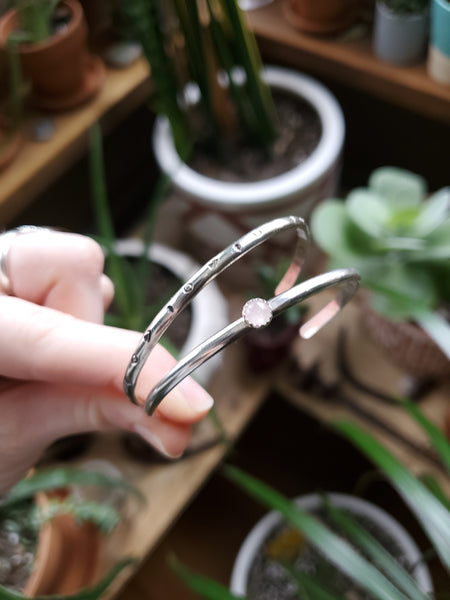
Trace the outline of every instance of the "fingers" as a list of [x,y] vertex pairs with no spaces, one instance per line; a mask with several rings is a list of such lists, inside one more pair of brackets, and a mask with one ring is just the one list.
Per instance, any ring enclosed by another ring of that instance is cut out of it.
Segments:
[[149,418],[141,408],[131,404],[113,390],[100,392],[89,387],[78,386],[54,385],[42,383],[27,383],[10,388],[2,394],[2,420],[0,424],[0,455],[9,457],[0,471],[0,493],[15,483],[37,459],[51,442],[63,436],[90,431],[105,431],[113,429],[119,429],[137,433],[162,454],[171,458],[179,457],[186,448],[190,434],[190,425],[171,423],[161,418]]
[[49,231],[39,231],[24,235],[18,235],[14,240],[7,255],[7,267],[13,294],[26,300],[60,310],[82,319],[102,323],[105,308],[111,301],[113,294],[113,286],[109,279],[103,274],[104,260],[103,252],[98,244],[90,238],[81,235]]
[[[122,395],[122,383],[127,365],[141,337],[139,333],[104,326],[79,320],[54,310],[32,304],[21,299],[8,296],[0,296],[0,375],[26,381],[30,380],[81,385],[107,390],[114,389]],[[158,413],[165,418],[181,423],[192,423],[203,417],[214,403],[208,393],[191,378],[187,378],[161,402]],[[159,345],[151,354],[139,378],[136,390],[138,400],[143,403],[148,393],[161,378],[175,363],[175,359]]]

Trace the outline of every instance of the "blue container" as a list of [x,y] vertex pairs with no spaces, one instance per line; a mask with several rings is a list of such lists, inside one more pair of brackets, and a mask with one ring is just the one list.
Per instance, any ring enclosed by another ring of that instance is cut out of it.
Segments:
[[430,76],[437,81],[444,84],[450,85],[450,3],[446,0],[433,0],[431,7],[430,30],[430,42],[428,58],[428,71]]

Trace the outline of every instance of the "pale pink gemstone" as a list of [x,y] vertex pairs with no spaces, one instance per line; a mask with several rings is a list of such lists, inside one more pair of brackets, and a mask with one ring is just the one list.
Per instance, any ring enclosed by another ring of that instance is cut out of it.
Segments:
[[243,308],[242,315],[246,324],[254,328],[261,328],[266,326],[271,322],[273,315],[269,304],[266,300],[259,298],[255,298],[248,301]]

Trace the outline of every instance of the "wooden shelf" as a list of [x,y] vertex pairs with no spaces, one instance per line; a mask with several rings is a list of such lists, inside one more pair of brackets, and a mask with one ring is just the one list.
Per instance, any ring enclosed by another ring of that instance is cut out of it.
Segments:
[[[380,390],[389,396],[399,398],[404,396],[407,377],[405,373],[396,367],[372,341],[361,324],[360,308],[354,299],[335,319],[308,341],[298,340],[293,352],[300,372],[314,365],[318,366],[321,381],[338,385],[330,398],[303,389],[294,382],[295,378],[285,373],[278,377],[275,388],[283,397],[302,410],[328,424],[339,419],[348,419],[358,423],[372,434],[396,455],[398,459],[414,473],[432,472],[450,494],[450,480],[439,466],[428,455],[429,444],[423,431],[401,407],[389,405],[351,384],[338,367],[337,358],[339,354],[338,337],[341,331],[345,330],[345,347],[346,361],[357,378],[372,389]],[[446,379],[421,399],[420,406],[429,419],[442,430],[449,407],[450,381]]]
[[23,129],[27,139],[20,153],[15,160],[0,176],[0,227],[5,226],[16,216],[41,192],[81,156],[87,145],[87,132],[91,125],[97,121],[102,123],[103,131],[107,131],[139,105],[143,103],[148,96],[150,88],[149,71],[146,61],[142,58],[126,69],[108,69],[105,83],[97,97],[80,108],[55,116],[56,133],[50,141],[44,143],[34,142],[29,139],[29,129],[35,117],[30,117]]
[[370,32],[359,39],[353,39],[349,32],[339,38],[323,38],[304,34],[293,28],[282,15],[281,0],[275,2],[263,8],[246,13],[249,24],[257,36],[264,57],[268,62],[275,61],[280,64],[285,64],[342,83],[426,116],[450,123],[450,86],[441,85],[433,80],[427,75],[425,63],[406,68],[396,67],[378,60],[372,52]]
[[[146,500],[145,505],[139,505],[134,499],[127,505],[122,525],[112,535],[107,538],[101,573],[105,573],[121,559],[132,556],[140,562],[146,558],[187,505],[197,494],[205,482],[224,457],[228,449],[228,443],[219,443],[191,456],[173,462],[156,459],[152,462],[142,462],[125,452],[120,434],[104,434],[98,436],[97,441],[87,454],[78,460],[79,464],[92,459],[109,461],[120,470],[126,480],[139,488]],[[269,386],[268,379],[251,377],[244,371],[240,346],[233,346],[224,353],[222,366],[216,373],[208,388],[215,400],[216,410],[229,441],[236,440],[259,408],[266,397]],[[217,440],[218,430],[211,420],[206,419],[198,427],[192,438],[192,449],[199,446],[208,445],[208,441]],[[113,597],[133,573],[129,570],[111,586],[105,598]]]

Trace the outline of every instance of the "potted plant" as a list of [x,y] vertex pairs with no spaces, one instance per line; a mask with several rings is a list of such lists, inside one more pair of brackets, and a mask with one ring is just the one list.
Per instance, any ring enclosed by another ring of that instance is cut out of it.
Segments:
[[82,8],[77,0],[17,0],[15,7],[9,10],[0,20],[0,47],[6,48],[8,44],[14,44],[19,54],[24,77],[31,81],[33,102],[38,107],[51,110],[62,110],[71,108],[84,102],[98,91],[104,79],[105,73],[103,64],[99,58],[90,54],[87,45],[87,31]]
[[36,597],[46,594],[74,594],[83,588],[97,584],[92,590],[92,598],[98,598],[118,572],[131,561],[122,561],[105,579],[98,583],[99,568],[103,534],[109,534],[120,520],[117,510],[109,504],[82,497],[76,488],[109,487],[140,495],[138,491],[123,480],[99,472],[54,466],[49,468],[38,470],[18,483],[0,502],[0,532],[2,564],[0,594],[2,598],[11,598],[9,590],[15,591],[14,598]]
[[197,8],[197,2],[189,3],[189,9],[179,2],[157,3],[134,0],[125,4],[152,69],[157,117],[154,130],[153,143],[156,158],[163,172],[167,173],[183,199],[182,217],[183,227],[194,240],[197,247],[206,246],[205,256],[232,242],[241,232],[277,216],[288,214],[307,216],[313,205],[336,186],[344,134],[344,122],[341,110],[333,96],[319,83],[294,71],[274,67],[262,68],[255,40],[248,29],[235,0],[198,3],[207,7],[205,15]]
[[371,175],[367,188],[358,188],[350,192],[345,200],[328,200],[316,209],[312,217],[311,226],[314,239],[328,255],[331,266],[352,266],[360,272],[362,286],[370,292],[369,297],[362,295],[363,305],[362,318],[372,336],[398,365],[418,377],[448,376],[450,372],[450,326],[448,320],[448,308],[450,301],[450,188],[445,188],[426,198],[426,183],[423,178],[408,171],[391,167],[376,169]]
[[416,64],[425,58],[428,38],[429,24],[429,0],[377,0],[375,14],[373,41],[375,54],[382,60],[399,66]]
[[447,0],[432,0],[431,4],[430,29],[430,40],[427,66],[428,72],[432,78],[441,83],[446,84],[450,84],[450,41],[448,33],[450,26],[450,2]]
[[[104,170],[100,128],[97,125],[91,129],[91,175],[93,202],[100,239],[106,253],[106,269],[115,286],[115,302],[112,314],[107,315],[108,324],[143,332],[151,320],[168,299],[199,266],[187,255],[170,247],[152,242],[155,213],[166,195],[168,183],[166,178],[161,179],[151,199],[144,224],[142,237],[117,240],[108,204]],[[163,338],[162,343],[168,345],[168,349],[176,354],[182,355],[195,347],[228,323],[228,305],[216,282],[212,282],[193,301],[190,307],[190,315],[187,319],[184,334],[169,342]],[[220,362],[220,356],[215,356],[196,371],[196,377],[202,385],[206,385]],[[178,320],[181,324],[183,314]]]
[[[320,598],[326,600],[342,598],[389,600],[428,600],[439,595],[439,590],[434,590],[424,558],[408,533],[385,512],[364,501],[344,495],[326,495],[317,501],[317,496],[308,496],[299,502],[287,499],[274,489],[234,467],[226,467],[225,473],[227,477],[260,503],[273,510],[252,531],[241,548],[233,569],[230,592],[215,582],[192,573],[186,567],[175,561],[172,566],[186,583],[203,597],[212,599],[263,598]],[[361,427],[349,422],[340,422],[335,424],[340,432],[381,469],[409,506],[424,530],[445,570],[450,572],[450,518],[449,501],[439,484],[433,477],[418,478],[409,471],[381,444]],[[450,473],[450,446],[442,433],[427,419],[416,405],[404,401],[403,406],[423,429],[434,449],[439,455],[446,473]],[[258,553],[270,561],[277,561],[266,570],[262,569]],[[255,590],[256,580],[262,575],[266,584],[259,595]]]
[[301,31],[314,34],[334,34],[350,26],[355,20],[357,15],[358,5],[355,0],[328,0],[320,2],[312,0],[283,0],[282,5],[283,11],[289,23],[293,25]]
[[19,58],[18,57],[14,45],[9,45],[8,50],[9,61],[8,84],[8,91],[6,105],[0,108],[0,171],[8,165],[14,158],[22,146],[23,140],[23,136],[20,129],[22,122],[24,86]]

